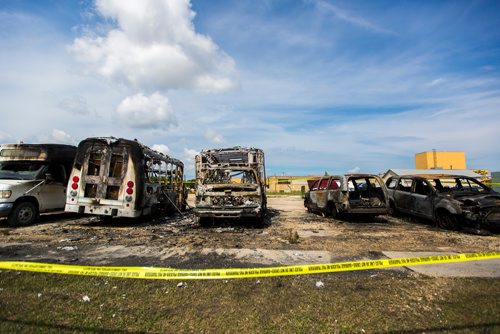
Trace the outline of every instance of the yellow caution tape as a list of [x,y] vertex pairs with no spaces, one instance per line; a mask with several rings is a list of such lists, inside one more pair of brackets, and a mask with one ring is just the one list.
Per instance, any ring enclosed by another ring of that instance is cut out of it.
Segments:
[[179,269],[152,267],[93,266],[86,266],[13,261],[0,261],[0,269],[73,275],[144,279],[180,280],[197,279],[217,279],[250,278],[280,276],[299,275],[327,273],[409,266],[436,264],[440,263],[461,262],[494,259],[500,259],[500,252],[484,252],[480,253],[442,255],[408,258],[369,260],[323,264],[270,267],[252,268],[193,269]]

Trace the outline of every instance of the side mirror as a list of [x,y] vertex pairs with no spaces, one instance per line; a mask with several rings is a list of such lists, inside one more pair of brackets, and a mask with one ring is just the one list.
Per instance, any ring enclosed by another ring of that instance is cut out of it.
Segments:
[[53,183],[54,181],[54,180],[51,174],[50,173],[46,173],[45,175],[45,179],[46,183]]

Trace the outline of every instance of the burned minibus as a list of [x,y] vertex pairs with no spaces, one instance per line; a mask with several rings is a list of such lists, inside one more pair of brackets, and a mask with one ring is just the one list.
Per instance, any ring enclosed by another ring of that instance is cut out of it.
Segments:
[[21,144],[0,144],[0,217],[7,217],[9,226],[19,226],[32,224],[40,213],[54,211],[63,210],[66,202],[66,188],[76,152],[76,146],[55,144]]
[[102,218],[119,217],[139,217],[147,215],[162,215],[174,210],[179,212],[185,209],[187,195],[183,182],[183,162],[153,150],[137,141],[111,137],[86,138],[79,145],[67,190],[65,211],[96,215]]
[[195,157],[196,177],[196,201],[195,214],[200,223],[205,223],[207,219],[220,218],[233,218],[250,217],[263,218],[267,204],[265,189],[266,182],[264,153],[261,149],[253,148],[234,147],[230,148],[205,150]]

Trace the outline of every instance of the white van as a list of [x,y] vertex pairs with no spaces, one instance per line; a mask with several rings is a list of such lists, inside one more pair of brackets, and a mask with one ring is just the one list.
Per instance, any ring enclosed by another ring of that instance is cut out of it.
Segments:
[[4,144],[0,145],[0,217],[7,217],[8,224],[12,226],[29,225],[38,217],[39,213],[64,209],[66,198],[66,189],[71,168],[76,152],[76,146],[53,144]]

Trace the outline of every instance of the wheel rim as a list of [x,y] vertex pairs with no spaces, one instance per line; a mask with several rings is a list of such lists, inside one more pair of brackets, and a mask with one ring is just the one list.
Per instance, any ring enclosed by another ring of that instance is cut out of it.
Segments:
[[447,214],[442,214],[441,216],[440,214],[438,221],[438,225],[442,228],[450,228],[454,226],[453,221],[453,219]]
[[20,224],[26,224],[30,222],[33,219],[34,213],[32,209],[28,207],[22,207],[19,211],[17,217]]

